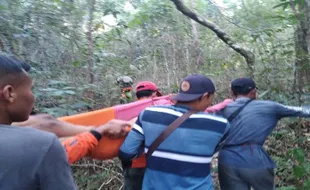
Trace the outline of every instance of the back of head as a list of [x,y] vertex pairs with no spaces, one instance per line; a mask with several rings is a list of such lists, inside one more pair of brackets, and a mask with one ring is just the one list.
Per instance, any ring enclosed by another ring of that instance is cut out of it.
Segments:
[[32,82],[30,78],[27,73],[31,67],[27,64],[21,61],[6,56],[0,55],[0,107],[2,114],[0,118],[0,122],[3,124],[9,124],[12,122],[16,121],[16,122],[28,119],[29,115],[31,112],[33,107],[34,99],[31,89],[32,87]]
[[159,91],[157,87],[153,82],[147,81],[141,81],[143,82],[139,82],[136,87],[136,93],[137,99],[148,98],[157,97],[162,96],[161,92]]
[[256,93],[255,89],[257,88],[255,83],[254,80],[248,77],[244,77],[236,79],[231,82],[231,90],[233,94],[233,96],[237,97],[240,96],[245,96],[251,98],[256,98]]
[[19,74],[23,72],[27,72],[30,70],[31,66],[21,61],[16,60],[15,58],[11,58],[6,56],[0,55],[0,79],[8,76],[9,75],[14,75]]
[[171,98],[176,101],[177,101],[177,104],[186,104],[195,109],[200,111],[204,111],[209,105],[211,105],[213,99],[213,95],[215,91],[215,87],[211,79],[203,75],[198,74],[193,74],[184,78],[180,85],[180,87],[177,95]]

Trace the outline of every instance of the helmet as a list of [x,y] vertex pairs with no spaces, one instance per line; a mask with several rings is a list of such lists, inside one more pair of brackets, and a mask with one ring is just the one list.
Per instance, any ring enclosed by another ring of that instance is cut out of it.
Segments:
[[117,79],[117,84],[122,88],[131,87],[133,84],[133,79],[131,77],[127,76],[122,76]]

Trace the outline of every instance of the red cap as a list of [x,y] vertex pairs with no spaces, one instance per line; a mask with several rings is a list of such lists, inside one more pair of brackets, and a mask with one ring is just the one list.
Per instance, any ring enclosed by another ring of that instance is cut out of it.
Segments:
[[142,91],[145,90],[151,90],[157,92],[158,97],[159,96],[163,96],[162,95],[158,90],[157,86],[152,82],[148,81],[143,81],[139,83],[138,83],[136,87],[136,92]]

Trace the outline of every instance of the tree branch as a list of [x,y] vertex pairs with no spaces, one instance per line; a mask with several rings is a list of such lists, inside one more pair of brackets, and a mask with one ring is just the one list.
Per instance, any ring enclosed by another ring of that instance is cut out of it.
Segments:
[[250,70],[251,70],[251,74],[253,74],[253,68],[255,60],[255,55],[250,51],[240,46],[234,41],[232,40],[230,36],[226,33],[214,23],[204,18],[188,8],[184,4],[182,0],[171,0],[175,5],[177,9],[181,12],[186,16],[194,20],[200,24],[208,28],[214,32],[220,39],[235,51],[245,58],[246,61]]

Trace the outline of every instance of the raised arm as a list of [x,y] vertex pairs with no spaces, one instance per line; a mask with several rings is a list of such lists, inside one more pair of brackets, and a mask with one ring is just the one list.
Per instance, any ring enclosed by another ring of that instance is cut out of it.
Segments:
[[289,106],[278,103],[274,103],[274,111],[277,115],[279,118],[288,117],[310,117],[310,107],[303,107]]

